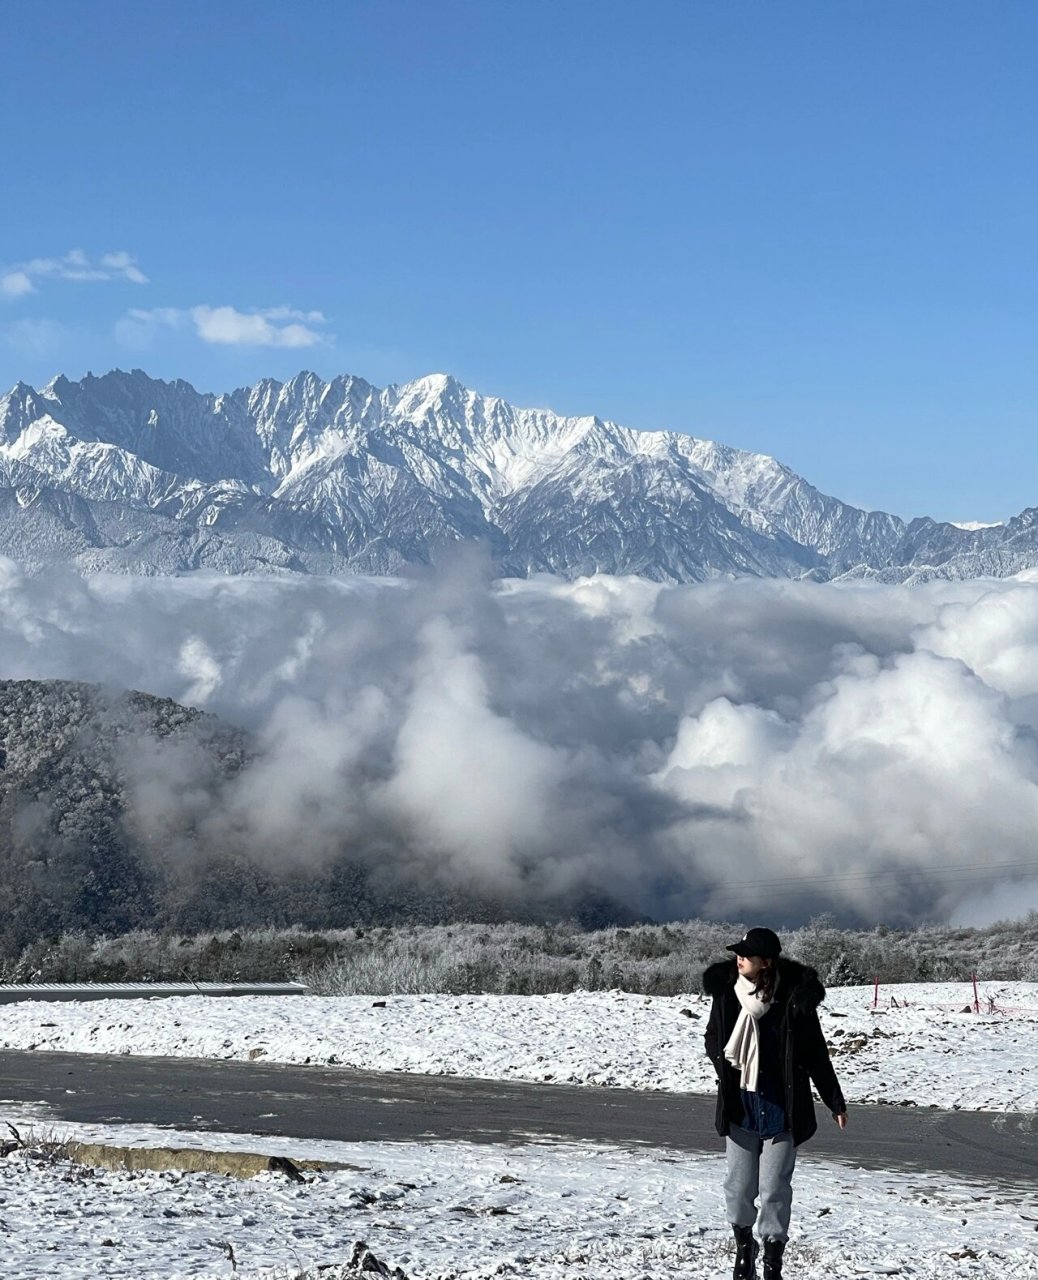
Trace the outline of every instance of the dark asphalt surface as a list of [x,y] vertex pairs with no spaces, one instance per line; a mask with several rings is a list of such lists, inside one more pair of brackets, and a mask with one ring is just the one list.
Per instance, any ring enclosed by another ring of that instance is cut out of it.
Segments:
[[[199,1131],[218,1131],[346,1141],[462,1140],[489,1143],[515,1143],[551,1137],[667,1148],[676,1152],[721,1151],[713,1126],[713,1100],[704,1096],[353,1071],[343,1068],[277,1065],[226,1061],[0,1051],[0,1124],[4,1118],[3,1103],[47,1103],[56,1121],[147,1124]],[[842,1134],[821,1106],[818,1110],[820,1129],[804,1152],[868,1167],[1038,1183],[1038,1117],[1031,1113],[1005,1114],[854,1105],[848,1129]]]

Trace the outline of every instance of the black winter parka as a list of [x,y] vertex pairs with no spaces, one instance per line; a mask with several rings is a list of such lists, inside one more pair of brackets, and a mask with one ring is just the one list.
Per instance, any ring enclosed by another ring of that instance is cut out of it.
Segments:
[[[826,1107],[835,1115],[846,1109],[816,1012],[826,993],[816,971],[794,960],[781,957],[777,961],[779,977],[774,1003],[780,1019],[780,1057],[787,1123],[796,1146],[810,1138],[817,1129],[811,1086],[812,1081]],[[703,975],[704,991],[713,998],[705,1040],[706,1051],[718,1076],[716,1124],[718,1135],[726,1136],[731,1126],[740,1126],[744,1116],[739,1072],[724,1059],[724,1049],[741,1010],[734,988],[739,973],[734,959],[711,965]]]

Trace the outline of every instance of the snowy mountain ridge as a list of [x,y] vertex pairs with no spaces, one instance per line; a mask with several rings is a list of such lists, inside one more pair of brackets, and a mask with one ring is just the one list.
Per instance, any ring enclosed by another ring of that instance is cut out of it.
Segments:
[[593,572],[632,573],[663,581],[696,581],[721,576],[874,576],[896,581],[1015,572],[1038,564],[1038,536],[1032,511],[1003,526],[967,528],[861,510],[823,494],[777,460],[678,432],[637,430],[595,417],[566,417],[481,395],[440,373],[382,389],[351,375],[326,382],[311,372],[218,395],[200,393],[184,381],[162,382],[137,370],[72,381],[60,375],[39,391],[19,382],[0,402],[0,551],[35,567],[69,561],[82,568],[163,574],[204,567],[231,572],[393,573],[408,564],[430,562],[449,543],[478,540],[488,545],[501,573],[520,576],[545,571],[571,577]]

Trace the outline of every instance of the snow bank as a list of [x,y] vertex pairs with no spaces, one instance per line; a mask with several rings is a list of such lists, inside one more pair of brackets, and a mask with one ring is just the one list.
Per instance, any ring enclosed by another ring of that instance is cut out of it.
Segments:
[[[715,1077],[701,1050],[709,1003],[700,997],[643,997],[615,991],[541,996],[399,996],[376,1002],[371,997],[259,997],[126,1000],[68,1004],[28,1002],[0,1007],[0,1048],[231,1059],[346,1066],[359,1069],[689,1092],[712,1092]],[[832,989],[820,1016],[848,1100],[989,1110],[1038,1110],[1038,1068],[1034,1049],[1038,1027],[1038,983],[984,984],[980,1015],[968,1010],[974,995],[966,983],[885,986],[874,1009],[872,988]]]

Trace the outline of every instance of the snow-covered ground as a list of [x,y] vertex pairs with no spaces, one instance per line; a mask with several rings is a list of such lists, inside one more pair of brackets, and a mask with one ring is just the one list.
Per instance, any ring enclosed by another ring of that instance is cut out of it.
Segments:
[[[0,1215],[7,1271],[23,1280],[109,1276],[337,1280],[358,1239],[413,1280],[629,1280],[723,1280],[732,1268],[721,1194],[722,1158],[596,1144],[545,1142],[509,1148],[456,1143],[350,1144],[54,1122],[46,1107],[0,1103],[0,1118],[49,1137],[322,1157],[355,1167],[311,1176],[303,1186],[271,1173],[245,1183],[215,1174],[100,1172],[16,1152],[0,1161]],[[670,1090],[709,1091],[714,1085],[701,1045],[708,1003],[695,997],[649,998],[612,992],[536,997],[270,998],[187,998],[68,1003],[28,1002],[0,1007],[0,1045],[26,1049],[234,1058]],[[1038,1280],[1038,1194],[1032,1184],[985,1185],[920,1174],[883,1174],[813,1158],[807,1147],[799,1165],[788,1273],[800,1280],[886,1275]],[[959,983],[885,987],[874,1009],[872,988],[834,989],[821,1017],[849,1098],[1007,1110],[1038,1110],[1038,983],[984,985],[980,1013],[965,1012],[973,991]]]
[[[709,1003],[697,997],[643,997],[615,991],[541,996],[396,996],[378,1002],[369,997],[195,997],[67,1003],[29,1002],[0,1006],[0,1047],[97,1053],[159,1055],[340,1065],[363,1069],[695,1092],[712,1092],[715,1078],[701,1047]],[[972,1013],[973,989],[965,983],[882,986],[874,1009],[872,987],[831,989],[820,1016],[848,1100],[992,1110],[1038,1110],[1038,983],[1000,983],[981,986],[981,1014]]]
[[[233,1277],[227,1246],[232,1248],[241,1280],[335,1279],[348,1272],[316,1270],[347,1261],[357,1240],[365,1240],[378,1258],[416,1280],[630,1280],[722,1280],[731,1274],[730,1240],[721,1197],[722,1158],[578,1143],[495,1147],[461,1144],[346,1144],[75,1125],[58,1135],[143,1145],[195,1145],[340,1160],[354,1168],[309,1176],[304,1186],[272,1173],[245,1182],[214,1174],[94,1172],[60,1161],[48,1165],[18,1153],[0,1161],[0,1203],[6,1273],[20,1279],[109,1277]],[[1021,1280],[1038,1276],[1038,1198],[1033,1187],[952,1182],[937,1176],[879,1174],[812,1159],[808,1148],[798,1167],[788,1272],[798,1280],[897,1275],[923,1280],[951,1277]],[[10,1111],[23,1126],[27,1116]]]

